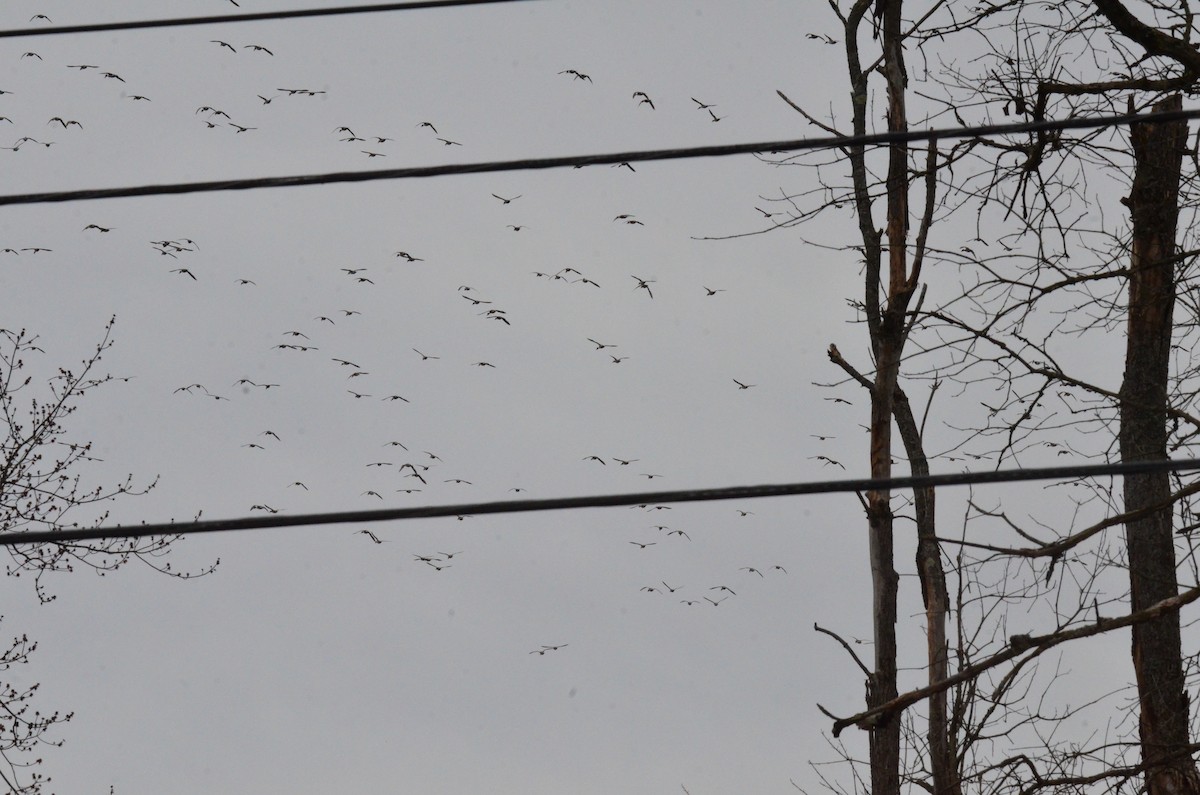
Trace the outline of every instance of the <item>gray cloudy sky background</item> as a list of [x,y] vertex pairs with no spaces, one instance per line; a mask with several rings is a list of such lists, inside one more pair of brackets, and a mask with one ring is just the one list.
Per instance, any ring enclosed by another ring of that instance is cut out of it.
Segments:
[[[115,342],[103,370],[129,377],[84,400],[71,428],[103,458],[85,477],[161,479],[149,495],[112,504],[112,521],[235,517],[262,503],[290,514],[501,499],[558,496],[791,481],[866,474],[866,402],[856,388],[816,388],[840,377],[824,356],[830,342],[867,368],[865,334],[845,301],[862,293],[855,258],[802,242],[851,243],[854,228],[830,224],[713,242],[694,238],[764,230],[771,197],[818,187],[811,169],[777,168],[745,156],[603,167],[4,208],[0,244],[54,250],[2,259],[3,326],[41,334],[44,369],[85,357],[115,313]],[[172,553],[176,568],[222,560],[215,575],[181,584],[138,565],[101,579],[84,572],[51,580],[58,601],[39,607],[26,580],[6,580],[1,635],[27,633],[40,644],[31,666],[11,676],[44,683],[39,706],[77,711],[46,763],[58,792],[442,792],[785,792],[814,783],[808,760],[830,758],[816,702],[845,715],[862,705],[862,676],[812,623],[867,637],[870,599],[862,515],[853,495],[680,505],[659,512],[622,508],[371,525],[382,545],[341,526],[191,537]],[[5,193],[397,167],[796,138],[817,133],[774,95],[778,88],[819,115],[846,108],[841,50],[803,36],[812,31],[838,34],[823,2],[547,2],[5,41],[0,49],[2,136],[55,142],[0,152]],[[235,11],[222,0],[92,3],[10,1],[0,24],[22,28],[38,12],[60,25]],[[396,467],[406,461],[435,464],[418,495]],[[218,107],[251,131],[206,127],[200,106]],[[199,250],[163,257],[148,241],[192,238]],[[275,350],[291,329],[307,334],[318,351]],[[904,621],[907,665],[922,654],[919,627]],[[602,287],[538,278],[571,266]],[[395,141],[339,142],[338,126]],[[718,594],[722,584],[737,592],[718,606],[680,604]],[[458,551],[442,572],[413,557]],[[197,381],[228,402],[174,391]],[[370,374],[352,379],[331,357],[350,359]],[[125,83],[65,67],[96,63]],[[317,97],[277,96],[279,86],[326,91]],[[243,0],[246,12],[302,6]],[[270,390],[234,388],[239,378],[281,385]],[[46,126],[51,116],[80,120],[83,129]],[[224,50],[212,38],[274,51]],[[632,92],[646,91],[657,109],[637,105]],[[511,327],[479,314],[502,308]],[[591,84],[558,73],[567,68],[591,75]],[[690,98],[716,105],[718,124]],[[423,120],[462,147],[440,144]],[[654,280],[652,299],[630,276]],[[667,581],[677,594],[642,592]],[[902,580],[910,613],[920,600]],[[630,212],[645,226],[612,221]]]

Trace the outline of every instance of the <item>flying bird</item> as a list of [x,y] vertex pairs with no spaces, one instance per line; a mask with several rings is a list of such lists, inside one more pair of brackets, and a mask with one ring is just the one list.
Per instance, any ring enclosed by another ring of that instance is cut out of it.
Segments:
[[645,289],[651,299],[654,298],[649,286],[655,280],[646,280],[636,276],[631,275],[638,283],[635,287],[635,289]]
[[574,80],[581,80],[589,82],[593,82],[590,76],[573,69],[567,69],[557,73],[561,75],[564,74],[572,75]]
[[741,382],[736,379],[732,379],[737,386],[741,390],[745,390],[757,386],[754,384],[748,384]]
[[210,43],[217,43],[221,47],[229,49],[232,52],[236,54],[238,49],[231,44],[227,42],[219,40],[210,40]]
[[253,51],[264,52],[271,56],[275,54],[270,50],[263,46],[254,44],[244,45],[243,49],[250,49]]
[[494,193],[490,194],[495,198],[499,200],[506,205],[511,203],[511,202],[521,198],[521,194],[510,198],[506,198],[498,195]]
[[651,109],[655,109],[655,105],[649,96],[644,92],[638,91],[633,93],[632,98],[641,98],[638,103],[639,106],[643,104],[650,105]]

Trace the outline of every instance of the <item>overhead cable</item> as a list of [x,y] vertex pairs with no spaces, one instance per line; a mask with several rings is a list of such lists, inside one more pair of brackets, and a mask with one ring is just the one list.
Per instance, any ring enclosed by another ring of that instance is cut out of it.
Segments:
[[778,141],[622,152],[618,153],[468,163],[394,169],[349,171],[291,176],[224,180],[38,193],[1,195],[0,205],[20,205],[159,195],[290,187],[325,184],[423,178],[456,175],[603,165],[620,165],[641,162],[749,154],[796,152],[948,139],[958,139],[1074,129],[1092,129],[1140,123],[1163,122],[1200,118],[1200,109],[1141,114],[1072,118],[1056,120],[915,131],[878,133],[855,136],[834,136]]
[[648,492],[541,499],[526,499],[404,508],[347,511],[293,515],[272,515],[188,522],[128,525],[105,527],[0,533],[0,546],[70,542],[169,535],[191,535],[217,532],[432,518],[622,506],[643,506],[647,508],[675,503],[871,491],[1043,480],[1058,480],[1167,471],[1188,471],[1200,469],[1200,459],[1171,460],[1065,466],[897,477],[884,479],[857,479],[701,489]]
[[258,12],[108,23],[100,23],[0,30],[0,38],[7,38],[118,31],[158,28],[291,19],[451,7],[526,2],[530,0],[410,0],[408,2],[378,3],[315,9],[307,9]]

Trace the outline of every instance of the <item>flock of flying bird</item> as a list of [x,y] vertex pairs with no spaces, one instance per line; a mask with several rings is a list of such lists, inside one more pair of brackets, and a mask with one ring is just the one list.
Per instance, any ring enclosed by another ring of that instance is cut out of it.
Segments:
[[[294,327],[279,331],[269,350],[279,356],[302,354],[328,358],[327,373],[349,399],[412,406],[415,398],[384,382],[386,368],[329,353],[322,333],[364,314],[360,310],[332,304],[319,314],[297,318]],[[445,477],[436,469],[445,463],[438,454],[394,439],[380,445],[397,455],[364,462],[365,468],[396,473],[388,489],[376,484],[360,493],[358,497],[387,503],[396,498],[384,494],[422,494],[431,483],[457,487],[471,487],[474,482],[451,472]],[[238,134],[260,132],[269,123],[266,108],[281,99],[315,98],[327,91],[304,88],[279,88],[255,94],[261,118],[254,124],[235,122],[230,113],[212,105],[201,105],[192,112],[208,129],[231,128]],[[177,397],[235,403],[227,391],[285,390],[289,363],[283,359],[270,379],[241,376],[225,384],[190,383],[173,389]],[[206,270],[200,245],[190,237],[162,237],[148,242],[156,258],[167,258],[168,272],[194,283],[212,277]],[[419,256],[403,249],[394,251],[388,264],[339,266],[335,272],[359,289],[386,289],[400,267],[420,267],[431,254]],[[468,284],[457,286],[458,305],[469,310],[500,334],[520,320]],[[355,146],[368,158],[387,157],[381,147],[396,141],[395,135],[359,134],[354,127],[344,123],[328,130],[338,143]],[[591,276],[572,266],[531,271],[537,280],[595,290],[609,283],[612,274]],[[734,587],[721,583],[703,586],[697,594],[682,593],[677,601],[685,606],[718,605],[738,594]],[[214,57],[277,57],[275,49],[259,43],[239,44],[212,38]],[[638,552],[649,552],[661,542],[693,541],[689,531],[657,523],[655,540],[628,540]],[[655,300],[661,285],[652,277],[629,273],[622,286],[634,300]],[[239,444],[249,454],[264,454],[287,442],[285,436],[268,429]],[[445,572],[461,552],[413,554],[414,561],[430,571]],[[581,338],[618,365],[632,358],[615,343],[589,337]],[[757,580],[788,573],[782,564],[740,567],[736,576]],[[464,147],[461,141],[443,136],[435,122],[422,120],[411,123],[443,147]],[[83,121],[57,114],[40,125],[65,133],[86,129]],[[94,64],[65,64],[68,68],[126,85],[126,78]],[[524,194],[489,193],[508,214],[520,212]],[[597,465],[627,467],[640,460],[591,454],[581,460]],[[633,230],[647,224],[634,213],[622,211],[605,222]],[[405,345],[423,366],[442,366],[443,352],[429,353],[412,345]],[[682,588],[662,580],[639,589],[646,594],[675,596]],[[689,288],[700,300],[718,299],[727,289],[697,284]],[[696,109],[714,123],[726,118],[715,113],[717,106],[691,97]],[[644,91],[634,91],[631,98],[639,109],[658,110],[655,101]],[[250,512],[280,513],[279,498],[250,505]],[[25,135],[7,148],[16,151],[28,143],[49,148],[55,143]],[[116,227],[92,222],[82,228],[82,233],[108,236]],[[592,84],[592,77],[573,68],[557,73],[578,82]],[[235,289],[256,289],[259,283],[247,275],[234,276]],[[373,529],[355,531],[374,544],[390,543]],[[534,228],[516,218],[504,227],[516,234]],[[543,645],[528,653],[539,657],[569,645]],[[0,249],[10,254],[50,252],[46,247]],[[745,392],[759,385],[732,377],[732,389]],[[462,361],[459,366],[496,369],[490,360]],[[278,495],[281,499],[288,489],[311,490],[302,480],[292,480]],[[121,99],[151,103],[149,96],[123,93]],[[634,506],[647,512],[671,510],[667,505]],[[25,52],[21,58],[46,62],[37,52]],[[637,473],[649,481],[664,477],[656,472]],[[0,123],[17,124],[12,117],[0,116]],[[628,162],[612,166],[637,171]],[[751,511],[737,510],[741,518],[753,515]],[[515,486],[508,491],[518,494],[526,489]],[[16,91],[0,90],[0,98]],[[822,461],[842,465],[821,455]]]

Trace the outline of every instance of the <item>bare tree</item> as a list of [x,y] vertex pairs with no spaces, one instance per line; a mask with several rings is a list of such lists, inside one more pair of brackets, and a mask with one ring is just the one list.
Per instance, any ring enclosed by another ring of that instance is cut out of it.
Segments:
[[[1194,210],[1195,198],[1179,192],[1185,125],[1135,126],[1130,144],[1122,131],[1048,132],[963,140],[924,155],[895,143],[877,153],[846,145],[835,159],[787,158],[770,162],[816,167],[818,188],[780,196],[786,220],[771,219],[770,231],[796,226],[846,203],[854,207],[861,241],[846,247],[864,260],[866,295],[855,307],[868,330],[870,369],[831,347],[830,359],[871,394],[871,475],[888,473],[878,457],[892,454],[885,425],[896,424],[913,474],[928,471],[929,460],[1022,464],[1047,457],[1153,460],[1194,443],[1200,420],[1192,409],[1200,369],[1190,355],[1200,312],[1185,285],[1196,253],[1176,239],[1179,210]],[[889,795],[912,783],[934,793],[1097,787],[1118,790],[1145,785],[1153,795],[1197,792],[1179,612],[1200,595],[1195,587],[1179,593],[1176,566],[1200,567],[1177,533],[1197,528],[1190,502],[1200,486],[1159,476],[1125,479],[1123,492],[1105,479],[1061,484],[1062,506],[1045,520],[970,498],[959,537],[935,528],[933,493],[914,493],[917,566],[924,608],[928,684],[884,700],[878,695],[905,649],[897,644],[894,570],[889,569],[894,514],[906,506],[890,495],[867,495],[876,645],[865,710],[834,721],[834,734],[853,726],[870,731],[870,790]],[[1175,91],[1194,90],[1200,67],[1189,4],[1146,0],[1156,25],[1144,25],[1117,0],[930,2],[906,19],[900,0],[830,3],[844,33],[852,127],[845,131],[781,97],[827,134],[868,133],[873,80],[884,84],[889,131],[903,131],[914,112],[903,99],[921,99],[916,119],[990,122],[999,114],[1039,121],[1094,112],[1178,107]],[[1136,696],[1124,704],[1106,692],[1081,705],[1054,697],[1063,680],[1045,655],[1074,641],[1128,628],[1135,634],[1130,676]],[[929,453],[925,419],[917,422],[902,385],[925,381],[932,392],[949,383],[960,405],[984,410],[937,421],[940,452]],[[1083,356],[1127,327],[1125,370],[1119,390]],[[1083,717],[1100,713],[1115,733],[1097,740],[1081,729]],[[905,49],[920,53],[921,88],[908,89]],[[1120,190],[1133,220],[1112,222],[1103,211]],[[964,63],[948,40],[970,30],[973,57]],[[910,184],[923,184],[925,204],[914,213],[905,202]],[[1194,314],[1192,322],[1178,323],[1171,315],[1176,294]],[[886,199],[886,245],[872,213]],[[1109,543],[1110,530],[1125,525],[1124,544]],[[927,304],[921,275],[936,284]],[[1114,575],[1128,568],[1124,593]],[[946,622],[956,631],[947,655]]]
[[[116,379],[98,371],[104,353],[111,347],[114,320],[109,321],[99,342],[78,368],[59,368],[43,381],[28,373],[32,356],[45,354],[36,337],[25,330],[0,329],[0,411],[7,429],[0,439],[0,532],[10,534],[25,531],[99,526],[109,517],[102,505],[120,497],[145,493],[155,484],[135,485],[132,475],[112,485],[85,486],[85,466],[94,461],[91,442],[75,440],[69,421],[86,395]],[[163,536],[144,539],[106,539],[98,541],[7,545],[11,560],[6,572],[12,577],[32,576],[36,595],[42,604],[55,598],[46,581],[51,574],[86,567],[104,575],[135,559],[171,576],[185,579],[213,572],[217,562],[196,571],[175,571],[164,557],[179,536]],[[39,793],[49,780],[34,769],[42,759],[27,759],[41,744],[61,744],[51,737],[52,728],[71,719],[71,713],[33,711],[30,702],[40,685],[20,689],[5,681],[2,674],[16,664],[27,662],[37,645],[21,635],[0,653],[0,754],[6,763],[0,777],[13,793]]]

